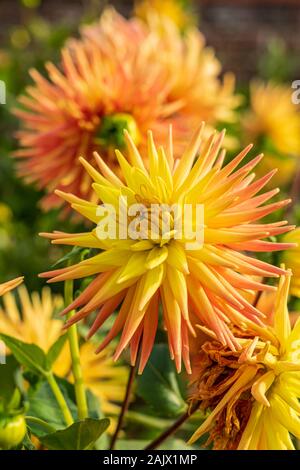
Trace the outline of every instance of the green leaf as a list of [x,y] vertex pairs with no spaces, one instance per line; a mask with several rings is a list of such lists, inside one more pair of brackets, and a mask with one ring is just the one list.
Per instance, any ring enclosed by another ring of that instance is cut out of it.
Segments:
[[67,339],[67,334],[60,336],[56,342],[52,345],[47,354],[46,361],[46,365],[48,370],[50,371],[54,362],[56,361],[60,354],[64,346]]
[[[29,416],[33,416],[47,422],[51,426],[56,430],[65,429],[65,422],[59,407],[47,381],[41,380],[28,390],[28,398],[29,408],[27,414]],[[75,402],[75,391],[74,386],[64,379],[56,377],[56,380],[66,400],[74,420],[78,420],[77,409]],[[88,403],[89,417],[96,419],[102,419],[104,416],[100,409],[98,400],[90,390],[87,390],[86,394]],[[47,434],[44,427],[29,421],[28,426],[33,434],[39,438]],[[102,435],[100,439],[97,443],[98,448],[100,449],[106,448],[107,443],[105,435]]]
[[59,265],[69,263],[79,261],[77,260],[83,256],[84,256],[85,252],[88,251],[90,251],[85,248],[79,247],[75,246],[77,247],[73,247],[73,249],[57,261],[52,266],[53,268],[59,266]]
[[0,401],[2,400],[6,402],[10,400],[14,392],[16,385],[16,374],[19,367],[18,363],[13,355],[8,355],[6,358],[6,363],[0,365]]
[[46,356],[42,349],[35,345],[31,344],[25,343],[13,337],[4,334],[0,334],[0,339],[2,339],[20,364],[37,373],[43,374],[47,371],[46,362]]
[[[64,418],[51,389],[47,381],[41,381],[29,389],[27,398],[29,403],[29,408],[27,413],[29,416],[33,416],[47,422],[50,425],[57,430],[66,428]],[[75,402],[73,385],[62,379],[56,377],[59,386],[65,398],[74,419],[77,419],[77,408]],[[46,434],[45,429],[37,424],[33,423],[29,423],[29,427],[31,431],[35,436],[40,437]]]
[[[101,409],[100,405],[99,400],[91,391],[92,390],[87,389],[86,392],[88,409],[88,413],[90,418],[99,419],[101,419],[105,417]],[[95,444],[95,449],[100,450],[107,449],[108,443],[108,438],[106,433],[103,433],[102,435]]]
[[152,411],[156,412],[160,417],[176,417],[182,414],[188,408],[182,392],[182,380],[176,370],[174,364],[169,357],[169,353],[167,345],[163,344],[157,344],[154,348],[147,365],[142,375],[138,377],[138,384],[136,393],[150,406]]
[[110,421],[106,418],[99,420],[88,418],[87,419],[73,423],[72,425],[62,430],[57,431],[54,433],[46,435],[40,438],[40,440],[44,446],[51,450],[85,450],[91,448],[94,444],[105,431],[109,425]]
[[20,406],[22,397],[21,394],[20,390],[17,388],[15,388],[14,392],[13,392],[10,400],[8,403],[8,409],[14,410],[19,408]]

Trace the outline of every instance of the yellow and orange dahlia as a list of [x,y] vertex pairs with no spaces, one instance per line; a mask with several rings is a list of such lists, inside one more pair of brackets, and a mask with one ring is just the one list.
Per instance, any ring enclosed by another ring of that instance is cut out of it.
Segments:
[[[148,137],[149,171],[145,167],[140,154],[129,134],[125,132],[129,161],[117,150],[116,154],[123,179],[118,178],[99,155],[95,156],[100,172],[82,158],[81,163],[94,182],[92,188],[102,202],[101,206],[61,191],[56,193],[71,204],[72,208],[97,225],[92,231],[78,234],[56,233],[43,235],[52,239],[52,243],[99,249],[98,254],[75,265],[41,274],[52,282],[95,276],[94,280],[64,312],[77,309],[77,313],[68,321],[68,325],[78,321],[97,310],[97,315],[89,333],[90,338],[114,311],[119,308],[114,324],[97,351],[101,350],[121,332],[121,338],[115,354],[115,359],[130,344],[132,364],[136,361],[139,344],[141,349],[140,372],[143,370],[151,351],[157,329],[160,304],[168,337],[171,355],[180,371],[182,358],[188,372],[190,372],[189,351],[189,332],[194,333],[191,317],[192,313],[223,344],[234,350],[240,347],[228,323],[260,328],[262,313],[244,298],[243,292],[250,290],[274,290],[274,287],[254,281],[250,276],[276,277],[285,271],[250,256],[244,252],[279,250],[291,246],[262,239],[290,230],[285,221],[274,223],[257,223],[259,219],[286,205],[289,200],[263,205],[279,191],[260,192],[272,176],[272,172],[258,180],[254,179],[253,169],[263,156],[259,156],[237,169],[251,148],[247,147],[227,165],[223,166],[225,152],[221,149],[224,133],[214,134],[199,148],[204,125],[201,125],[179,161],[174,160],[171,131],[167,148],[156,147],[150,131]],[[111,235],[103,225],[107,216],[101,212],[108,205],[114,208],[117,215]],[[132,215],[131,208],[138,204],[143,205],[136,220]],[[184,232],[178,229],[179,214],[184,214]],[[158,206],[160,210],[152,232],[152,222]],[[201,207],[203,219],[197,216],[197,207]],[[175,205],[181,210],[172,212],[167,209]],[[125,208],[125,217],[119,213],[120,207]],[[130,234],[133,223],[138,233]],[[204,235],[204,243],[199,239],[198,234]],[[186,215],[185,206],[191,209]],[[186,231],[186,226],[193,230]]]
[[15,153],[19,159],[19,174],[29,182],[34,182],[48,192],[42,203],[46,209],[62,202],[52,191],[56,188],[88,199],[96,197],[91,188],[91,179],[77,160],[81,155],[94,165],[93,151],[100,151],[106,163],[116,171],[117,165],[113,149],[124,147],[123,129],[127,129],[140,149],[143,158],[146,154],[146,131],[151,128],[155,132],[158,142],[166,140],[168,126],[172,122],[174,129],[174,156],[179,157],[192,128],[196,121],[205,120],[212,125],[220,121],[232,121],[238,98],[233,94],[234,82],[228,75],[222,84],[218,77],[221,67],[212,50],[206,48],[202,34],[192,29],[184,38],[172,22],[165,21],[166,35],[136,19],[126,20],[111,9],[106,9],[98,24],[84,27],[81,40],[72,40],[62,51],[60,68],[51,63],[46,64],[48,77],[44,77],[35,70],[30,71],[35,84],[28,87],[26,96],[19,97],[22,108],[15,111],[21,120],[22,128],[17,135],[21,148]]

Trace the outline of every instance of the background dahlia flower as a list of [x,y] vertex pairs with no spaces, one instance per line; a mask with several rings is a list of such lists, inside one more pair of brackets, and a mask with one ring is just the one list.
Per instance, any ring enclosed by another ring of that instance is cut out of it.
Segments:
[[151,17],[158,15],[162,17],[166,17],[170,19],[181,31],[185,31],[189,27],[195,23],[195,19],[196,15],[192,12],[193,6],[193,2],[189,0],[163,0],[165,1],[157,0],[136,0],[135,5],[134,12],[136,16],[147,22],[151,21]]
[[278,173],[274,179],[275,183],[282,186],[290,181],[299,162],[300,146],[300,118],[299,107],[292,102],[291,95],[292,94],[290,85],[281,85],[270,82],[266,84],[259,82],[253,82],[250,87],[250,108],[244,117],[243,122],[243,131],[247,142],[252,141],[264,153],[265,157],[258,168],[261,174],[278,167]]
[[[195,334],[190,313],[223,344],[234,350],[240,347],[228,323],[261,327],[263,314],[242,295],[246,290],[272,290],[276,288],[253,280],[249,275],[274,277],[285,271],[247,255],[243,251],[269,251],[289,248],[289,244],[273,243],[262,239],[290,230],[285,222],[258,224],[259,219],[286,205],[289,200],[263,205],[279,191],[259,192],[270,179],[272,172],[258,180],[254,179],[253,169],[260,160],[259,156],[237,169],[251,148],[247,147],[227,165],[223,165],[224,153],[221,149],[224,133],[212,135],[199,151],[204,125],[201,126],[178,162],[174,161],[171,130],[167,149],[156,148],[150,131],[148,137],[149,171],[145,167],[143,161],[129,134],[125,133],[129,162],[120,151],[116,152],[124,182],[111,171],[99,155],[95,155],[100,173],[83,158],[81,163],[94,181],[92,188],[103,203],[112,205],[118,214],[121,204],[126,210],[126,222],[133,222],[129,211],[133,204],[140,203],[144,208],[137,219],[140,231],[134,238],[128,229],[124,237],[119,235],[125,221],[118,216],[114,236],[103,239],[104,228],[99,231],[99,224],[104,220],[96,204],[60,191],[56,193],[69,202],[72,208],[97,225],[95,229],[87,233],[71,234],[59,232],[43,235],[52,239],[52,243],[99,249],[97,254],[75,265],[41,274],[52,282],[95,276],[94,280],[63,312],[79,309],[66,325],[79,321],[97,310],[97,315],[89,334],[90,338],[114,311],[119,308],[114,325],[97,351],[101,350],[121,332],[120,341],[115,354],[115,359],[130,344],[132,364],[136,361],[139,344],[141,348],[140,373],[146,365],[154,342],[158,323],[159,304],[162,308],[164,325],[167,332],[171,357],[175,359],[176,367],[180,371],[182,358],[189,373],[189,332]],[[161,218],[166,216],[170,223],[166,230],[160,219],[155,237],[149,228],[156,204],[178,205],[184,215],[184,205],[189,203],[192,210],[183,223],[192,227],[194,232],[190,242],[194,242],[201,228],[195,210],[200,203],[204,213],[204,244],[192,250],[188,249],[186,232],[180,235],[176,221],[177,215],[161,211]]]
[[233,353],[216,342],[208,342],[203,345],[196,360],[198,370],[194,378],[192,399],[200,401],[202,408],[210,407],[212,412],[188,442],[193,443],[205,433],[210,432],[209,440],[214,442],[215,448],[222,449],[257,450],[293,450],[294,446],[290,434],[300,439],[300,346],[300,323],[299,318],[292,330],[287,305],[289,289],[290,274],[281,277],[277,293],[273,325],[266,327],[270,334],[269,341],[253,336],[253,332],[248,331],[248,337],[244,332],[239,339],[242,350]]
[[[34,292],[30,295],[25,286],[20,286],[17,291],[18,295],[18,303],[15,296],[9,292],[4,295],[2,300],[3,307],[0,307],[0,332],[18,339],[24,342],[36,344],[47,353],[51,347],[62,334],[63,320],[54,316],[63,306],[64,302],[61,296],[52,294],[49,288],[43,288],[41,294]],[[96,357],[93,343],[85,343],[80,346],[80,356],[85,386],[99,398],[102,412],[109,415],[117,415],[119,411],[119,404],[123,400],[127,375],[127,367],[114,364],[111,354],[111,348]],[[71,358],[68,344],[65,345],[53,366],[53,371],[56,375],[73,380],[71,369]],[[112,420],[112,431],[116,421]]]
[[4,283],[0,284],[0,296],[2,296],[6,293],[13,289],[22,283],[24,278],[23,277],[19,277],[19,278],[14,279]]
[[83,156],[93,165],[93,151],[100,151],[104,159],[113,170],[117,168],[114,149],[124,147],[123,128],[127,129],[145,157],[146,131],[150,128],[154,131],[159,142],[165,141],[169,124],[174,123],[174,151],[176,157],[180,156],[183,145],[190,136],[190,130],[196,121],[204,120],[213,125],[220,121],[231,121],[234,117],[234,110],[239,100],[233,93],[234,82],[231,76],[226,76],[223,83],[218,78],[221,67],[212,50],[205,47],[203,36],[197,30],[191,30],[184,38],[172,22],[163,21],[167,34],[161,34],[157,28],[152,29],[137,19],[126,20],[112,9],[106,9],[98,24],[83,28],[81,40],[71,40],[61,53],[61,63],[58,68],[52,63],[46,63],[47,74],[45,78],[35,70],[30,71],[35,84],[27,88],[27,94],[19,98],[22,108],[15,111],[21,120],[22,128],[17,134],[21,148],[15,153],[19,158],[19,174],[29,182],[36,182],[39,188],[45,188],[48,193],[42,202],[44,208],[49,208],[62,202],[52,191],[56,188],[88,199],[95,197],[91,187],[91,180],[78,161],[78,157]]
[[297,228],[284,236],[284,242],[290,243],[294,243],[295,245],[290,252],[285,250],[282,254],[282,259],[283,263],[285,263],[288,268],[290,268],[293,274],[291,281],[291,289],[290,291],[293,296],[300,298],[300,228]]

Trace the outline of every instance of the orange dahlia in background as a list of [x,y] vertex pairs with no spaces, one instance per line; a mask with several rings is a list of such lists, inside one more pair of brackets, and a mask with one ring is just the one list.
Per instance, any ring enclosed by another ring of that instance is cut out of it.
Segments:
[[154,131],[158,142],[165,141],[171,121],[174,129],[174,158],[181,156],[184,143],[190,136],[190,129],[202,119],[213,125],[220,121],[230,121],[234,119],[234,110],[239,100],[233,93],[234,81],[228,75],[222,83],[218,77],[221,67],[212,50],[205,47],[203,36],[196,29],[192,29],[183,37],[175,25],[167,19],[161,23],[165,26],[151,28],[136,18],[127,20],[111,9],[106,9],[98,24],[85,27],[80,40],[71,40],[61,52],[61,65],[57,67],[51,63],[46,63],[47,77],[43,76],[35,70],[30,71],[35,84],[27,88],[27,95],[21,96],[19,100],[23,108],[15,111],[21,122],[22,128],[17,134],[20,146],[16,154],[19,159],[19,173],[28,183],[36,182],[39,188],[46,188],[47,194],[42,201],[43,207],[48,209],[63,202],[52,192],[56,188],[93,201],[96,197],[91,187],[91,178],[83,169],[78,160],[81,155],[94,165],[93,151],[99,151],[107,164],[115,171],[117,167],[114,148],[124,148],[123,129],[127,129],[141,152],[142,158],[146,157],[146,131],[150,128]]
[[[131,222],[129,208],[138,202],[146,207],[139,220],[143,228],[138,236],[131,237],[129,230],[124,236],[119,235],[125,221],[117,216],[115,236],[102,239],[98,230],[103,218],[97,205],[68,193],[57,192],[76,211],[98,226],[93,231],[77,234],[57,233],[43,234],[55,243],[98,249],[99,253],[75,265],[41,274],[52,282],[96,276],[91,283],[64,312],[79,309],[66,324],[71,325],[96,311],[97,315],[89,334],[93,335],[116,310],[120,308],[113,325],[104,341],[97,350],[100,351],[121,332],[121,337],[115,356],[116,360],[126,347],[130,346],[132,364],[136,361],[139,344],[141,349],[140,372],[143,370],[151,352],[157,329],[160,304],[171,353],[180,372],[182,359],[188,372],[190,372],[189,351],[189,333],[195,334],[191,319],[192,313],[206,331],[232,350],[238,349],[239,345],[229,324],[237,324],[242,328],[251,327],[253,331],[262,332],[262,313],[246,299],[243,293],[249,290],[272,290],[276,288],[253,280],[250,276],[276,277],[286,271],[249,256],[244,252],[271,251],[287,248],[294,245],[270,242],[262,239],[291,230],[286,221],[274,223],[257,223],[259,219],[286,205],[289,200],[263,205],[279,191],[260,192],[272,176],[273,171],[257,181],[252,171],[261,159],[261,155],[237,169],[251,148],[250,145],[228,164],[223,166],[225,152],[221,149],[224,133],[214,134],[199,148],[204,128],[202,124],[178,162],[174,159],[171,132],[167,149],[155,146],[151,131],[148,137],[148,149],[149,171],[145,168],[142,158],[128,133],[124,135],[128,146],[128,162],[120,151],[116,152],[123,180],[112,173],[101,157],[95,155],[100,173],[83,158],[80,162],[93,179],[92,189],[103,203],[112,205],[118,214],[120,204],[125,204],[127,221]],[[170,216],[163,210],[161,217],[167,217],[170,222],[168,229],[159,222],[157,237],[149,230],[155,204],[178,205],[184,211],[184,204],[189,204],[193,210],[184,222],[194,228],[194,242],[200,229],[195,213],[196,206],[202,204],[204,216],[204,245],[189,249],[184,232],[182,237],[177,236],[176,215]]]

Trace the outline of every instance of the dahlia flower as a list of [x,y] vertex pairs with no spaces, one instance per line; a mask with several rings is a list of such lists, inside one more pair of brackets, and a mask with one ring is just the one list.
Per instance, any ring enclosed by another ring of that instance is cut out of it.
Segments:
[[[19,301],[10,293],[6,293],[3,297],[3,306],[0,310],[0,332],[9,335],[28,343],[34,343],[47,352],[62,333],[63,325],[62,318],[54,318],[54,313],[61,309],[64,303],[63,297],[51,294],[50,288],[44,288],[40,296],[36,291],[30,295],[24,285],[17,290]],[[113,361],[109,350],[104,352],[97,357],[94,352],[94,346],[90,343],[83,343],[80,348],[80,354],[84,383],[100,400],[102,412],[109,415],[117,415],[119,411],[118,403],[122,402],[125,391],[127,368],[123,366],[116,366]],[[58,358],[53,365],[53,372],[57,375],[72,380],[71,365],[71,358],[68,344],[65,344]],[[113,419],[113,428],[115,423]]]
[[298,159],[300,151],[300,120],[299,107],[292,103],[290,86],[281,85],[269,83],[266,84],[254,82],[250,89],[250,109],[246,114],[243,121],[243,128],[246,141],[252,141],[264,152],[265,157],[258,169],[261,174],[274,168],[278,168],[279,171],[274,180],[276,184],[282,185],[288,183],[292,178],[299,161]]
[[185,31],[189,27],[195,23],[195,15],[192,14],[192,2],[188,0],[167,0],[163,1],[157,0],[136,0],[135,5],[134,12],[137,17],[147,22],[154,16],[156,15],[169,18],[181,31]]
[[293,276],[291,282],[291,288],[290,293],[296,297],[300,298],[300,228],[293,230],[290,234],[286,234],[283,241],[289,243],[294,243],[295,247],[290,251],[284,251],[282,255],[282,260],[286,265],[286,266],[292,270]]
[[15,296],[10,293],[6,293],[3,298],[3,307],[0,307],[0,331],[5,334],[12,336],[28,343],[34,343],[47,352],[60,335],[62,330],[62,322],[53,318],[54,312],[60,310],[63,306],[63,299],[59,296],[52,296],[50,288],[43,288],[41,295],[34,291],[30,297],[26,288],[23,284],[17,290],[20,306],[18,307]]
[[253,336],[253,332],[243,333],[239,339],[241,350],[233,353],[215,341],[204,343],[196,360],[198,367],[197,377],[195,378],[192,399],[200,400],[202,407],[211,408],[212,412],[188,442],[192,443],[209,431],[209,440],[214,442],[215,449],[264,450],[290,450],[295,448],[290,434],[300,439],[300,391],[300,320],[291,328],[287,305],[290,277],[289,273],[280,279],[276,300],[274,320],[272,327],[266,327],[270,335],[269,341]]
[[24,278],[22,277],[20,277],[13,280],[0,284],[0,296],[2,296],[6,293],[13,289],[22,283]]
[[[190,372],[189,351],[189,332],[194,333],[190,313],[195,314],[201,324],[214,333],[220,342],[234,350],[241,347],[227,323],[262,326],[262,313],[244,298],[243,292],[249,290],[272,290],[276,288],[252,280],[249,275],[276,277],[285,270],[248,256],[243,251],[269,251],[289,248],[289,244],[273,243],[262,239],[290,230],[285,222],[258,224],[257,220],[286,205],[289,200],[262,205],[278,192],[278,189],[257,195],[272,176],[273,172],[256,181],[251,171],[260,160],[260,155],[236,170],[252,146],[249,146],[227,165],[223,166],[224,153],[221,149],[224,133],[211,136],[198,152],[204,125],[202,124],[179,161],[174,160],[171,130],[167,149],[155,147],[151,131],[148,136],[149,171],[145,168],[142,158],[129,134],[125,133],[129,163],[118,149],[116,154],[124,182],[113,173],[99,155],[95,155],[100,173],[83,158],[81,163],[94,181],[92,188],[104,205],[100,206],[59,190],[57,194],[70,203],[72,208],[97,225],[91,232],[75,234],[57,232],[42,235],[52,239],[52,243],[99,249],[97,254],[72,266],[44,273],[40,275],[54,282],[95,276],[94,280],[63,312],[79,309],[66,324],[71,325],[97,310],[97,316],[90,330],[90,338],[114,311],[119,308],[115,323],[98,349],[100,351],[121,332],[121,338],[115,354],[115,360],[129,344],[132,363],[136,361],[139,344],[141,353],[139,372],[143,370],[150,354],[157,329],[159,309],[161,305],[171,355],[179,372],[182,358],[188,372]],[[114,209],[117,215],[112,233],[107,232],[111,228],[103,211],[108,205]],[[134,218],[131,209],[141,204],[138,217]],[[175,205],[178,211],[167,210]],[[197,213],[199,206],[202,210],[199,218]],[[184,222],[182,231],[178,222]],[[132,224],[137,230],[132,232]],[[186,207],[193,210],[185,212]],[[204,233],[204,245],[201,237]]]
[[15,153],[19,159],[19,174],[30,183],[34,182],[48,193],[41,202],[46,210],[63,202],[52,192],[56,188],[89,199],[94,196],[89,175],[81,167],[77,157],[83,156],[94,165],[93,151],[100,151],[105,161],[113,170],[117,168],[114,149],[124,146],[123,129],[127,129],[144,156],[146,152],[146,131],[151,128],[161,143],[165,140],[171,121],[174,127],[174,151],[176,157],[180,156],[183,145],[190,136],[190,129],[195,121],[205,120],[212,125],[220,121],[234,120],[234,110],[239,100],[233,94],[234,83],[231,76],[226,76],[223,83],[218,78],[221,67],[212,50],[206,48],[201,34],[193,29],[184,39],[177,28],[166,20],[167,35],[162,35],[137,19],[127,20],[111,9],[107,9],[97,24],[83,28],[81,40],[71,40],[62,51],[60,69],[51,63],[46,64],[47,76],[44,77],[35,70],[30,71],[35,84],[28,87],[26,96],[21,96],[19,100],[22,107],[14,112],[21,120],[22,128],[17,134],[21,148]]

